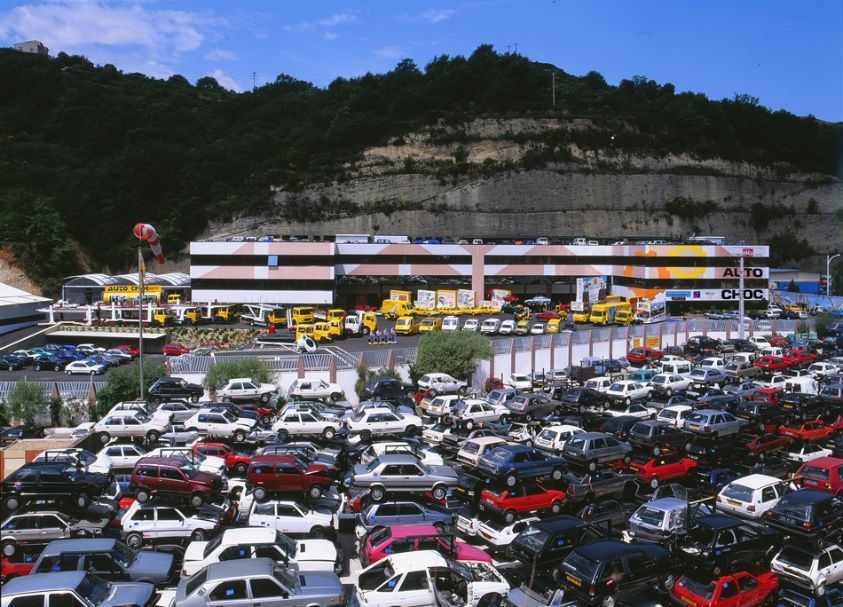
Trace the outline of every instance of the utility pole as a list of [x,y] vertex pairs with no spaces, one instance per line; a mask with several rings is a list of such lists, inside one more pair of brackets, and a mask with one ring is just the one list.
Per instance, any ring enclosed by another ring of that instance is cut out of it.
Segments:
[[139,353],[138,357],[139,375],[140,399],[144,400],[144,383],[143,360],[143,324],[144,302],[144,296],[145,270],[142,252],[142,247],[138,246],[137,250],[138,256],[139,292]]
[[552,108],[554,108],[555,110],[556,105],[555,84],[555,70],[552,70]]
[[253,91],[256,90],[256,72],[253,71],[252,75],[253,83]]
[[739,327],[739,337],[741,340],[745,339],[744,312],[744,256],[742,251],[739,258]]
[[832,277],[830,272],[831,262],[838,257],[843,255],[839,253],[834,255],[827,255],[826,278],[826,282],[827,286],[826,291],[827,296],[831,296],[833,294],[832,287]]

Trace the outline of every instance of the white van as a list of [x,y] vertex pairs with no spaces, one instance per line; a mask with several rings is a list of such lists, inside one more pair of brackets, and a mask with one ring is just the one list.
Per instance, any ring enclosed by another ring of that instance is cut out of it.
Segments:
[[483,321],[480,327],[480,333],[490,335],[498,333],[501,325],[500,319],[495,318],[491,318]]
[[605,393],[611,386],[614,383],[613,380],[607,377],[598,377],[587,380],[583,387],[587,388],[592,389],[598,392]]
[[574,239],[572,244],[578,246],[585,246],[587,242],[585,238],[577,238],[575,239]]
[[539,245],[548,245],[549,243],[549,239],[545,237],[540,237],[536,239],[536,244]]
[[665,363],[663,363],[661,367],[661,373],[675,375],[679,375],[686,378],[690,377],[692,371],[694,367],[690,361],[680,360],[676,360]]
[[446,331],[456,331],[459,327],[459,321],[458,317],[454,316],[445,316],[442,321],[441,330]]
[[514,333],[516,324],[514,320],[509,319],[502,321],[499,327],[498,332],[502,335],[509,335]]
[[799,377],[791,377],[787,379],[784,385],[784,392],[789,392],[816,395],[818,394],[818,382],[812,376],[803,376]]
[[779,347],[775,347],[769,346],[771,347],[766,347],[761,350],[759,356],[767,356],[782,357],[784,353],[783,349]]
[[[469,331],[477,331],[480,326],[480,320],[476,318],[468,318],[462,326],[462,330]],[[443,322],[443,329],[444,327],[444,320]]]

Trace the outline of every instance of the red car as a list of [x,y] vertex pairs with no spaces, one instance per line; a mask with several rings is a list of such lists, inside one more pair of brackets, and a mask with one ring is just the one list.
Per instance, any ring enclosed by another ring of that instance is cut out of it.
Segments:
[[816,441],[825,439],[834,432],[834,427],[827,425],[823,422],[818,420],[813,420],[802,422],[794,422],[779,427],[779,434],[795,439],[799,439],[807,441]]
[[778,347],[783,348],[789,346],[789,341],[788,343],[787,338],[781,335],[777,335],[769,337],[768,343],[773,347]]
[[671,454],[667,454],[652,458],[637,458],[632,460],[629,465],[629,469],[634,472],[639,481],[647,483],[654,489],[663,481],[671,480],[685,477],[693,468],[697,467],[697,462],[692,459]]
[[790,366],[783,358],[774,356],[760,356],[752,364],[756,367],[769,372],[785,370]]
[[168,356],[177,356],[190,353],[190,349],[185,347],[180,344],[174,343],[164,345],[161,349],[161,354]]
[[815,361],[817,357],[816,354],[800,349],[790,349],[783,354],[783,360],[792,366],[805,366],[809,365]]
[[414,402],[418,407],[421,403],[428,394],[429,390],[423,389],[419,389],[414,392],[413,397]]
[[4,583],[16,577],[29,575],[38,557],[37,553],[24,558],[24,562],[14,562],[9,560],[5,557],[0,557],[0,582]]
[[533,483],[523,483],[515,487],[502,486],[483,489],[480,496],[480,510],[487,510],[501,515],[507,524],[514,522],[518,513],[549,510],[554,514],[560,514],[567,495],[562,490],[547,489],[540,485]]
[[165,496],[186,499],[192,507],[197,508],[221,496],[222,482],[220,476],[198,470],[186,457],[143,457],[136,462],[130,482],[130,488],[134,490],[136,500],[141,503],[146,503],[154,496]]
[[661,359],[665,354],[660,350],[646,346],[642,346],[634,348],[627,353],[627,360],[632,364],[640,364],[649,363]]
[[122,350],[133,357],[139,357],[140,352],[137,346],[132,346],[128,344],[122,344],[114,347],[121,350]]
[[775,434],[764,434],[748,442],[746,445],[747,450],[754,455],[758,455],[776,451],[785,447],[791,443],[793,439],[786,436]]
[[419,524],[421,525],[396,525],[375,530],[366,538],[360,553],[361,563],[365,567],[393,554],[426,550],[434,550],[459,561],[477,561],[492,564],[492,558],[483,550],[456,539],[451,535],[441,535],[437,528],[432,525]]
[[772,404],[778,404],[780,401],[783,394],[783,390],[779,388],[762,388],[752,393],[749,397],[749,400],[764,402]]
[[484,387],[485,392],[490,392],[496,389],[500,389],[505,388],[501,377],[490,377],[486,379]]
[[814,489],[843,497],[843,459],[829,456],[825,456],[805,462],[796,473],[796,484],[801,487]]
[[252,458],[246,478],[246,490],[251,491],[258,502],[264,502],[271,493],[284,492],[305,493],[313,499],[318,499],[332,485],[332,480],[328,475],[326,466],[314,463],[308,464],[305,469],[294,455],[260,455]]
[[233,451],[227,445],[220,443],[201,442],[193,445],[192,449],[194,453],[199,453],[208,456],[218,457],[224,460],[227,468],[241,476],[245,476],[248,470],[252,458],[247,455]]
[[768,599],[778,586],[778,578],[770,572],[764,572],[757,576],[745,571],[737,572],[730,575],[713,577],[702,570],[691,574],[685,574],[679,577],[671,591],[674,602],[692,607],[754,607],[766,604]]

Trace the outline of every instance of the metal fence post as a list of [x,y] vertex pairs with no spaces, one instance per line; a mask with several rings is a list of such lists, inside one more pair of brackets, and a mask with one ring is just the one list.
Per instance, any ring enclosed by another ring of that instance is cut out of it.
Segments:
[[305,367],[304,356],[300,356],[298,360],[297,373],[298,378],[301,379],[305,378]]
[[550,368],[555,370],[555,343],[557,335],[555,334],[551,334],[550,343]]
[[510,373],[515,373],[516,367],[516,355],[515,340],[511,338],[510,342],[510,346],[511,366]]
[[535,363],[536,349],[535,338],[531,336],[530,340],[531,350],[531,372],[535,374]]

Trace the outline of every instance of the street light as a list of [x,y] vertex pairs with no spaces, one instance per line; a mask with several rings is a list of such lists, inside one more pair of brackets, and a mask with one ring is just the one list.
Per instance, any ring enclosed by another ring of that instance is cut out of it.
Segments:
[[831,296],[833,294],[832,289],[832,277],[830,271],[831,262],[836,258],[842,255],[839,253],[834,255],[827,255],[826,278],[827,287],[826,292],[827,296]]

